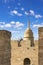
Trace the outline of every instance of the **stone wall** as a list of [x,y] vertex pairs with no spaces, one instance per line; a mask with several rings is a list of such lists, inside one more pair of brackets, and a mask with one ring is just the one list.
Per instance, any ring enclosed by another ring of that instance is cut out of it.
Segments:
[[43,27],[39,27],[38,32],[39,30],[39,55],[38,53],[39,57],[39,65],[43,65]]
[[18,46],[18,41],[16,40],[12,41],[11,42],[11,65],[24,65],[24,59],[26,58],[30,59],[30,63],[31,61],[30,65],[38,65],[38,43],[35,43],[35,46],[31,47],[30,44],[31,43],[28,39],[28,41],[22,40],[20,43],[21,46]]
[[[23,39],[20,43],[20,46],[18,46],[18,41],[16,40],[12,41],[10,40],[11,36],[11,32],[4,30],[0,30],[0,65],[24,65],[24,59],[26,58],[30,59],[31,62],[30,65],[38,65],[38,43],[35,43],[35,46],[31,47],[30,45],[31,41],[27,40],[29,41],[24,41]],[[11,42],[11,43],[10,44],[10,42]]]
[[10,64],[11,62],[10,58],[11,60],[11,47],[10,42],[11,32],[4,30],[0,30],[0,65],[12,65]]

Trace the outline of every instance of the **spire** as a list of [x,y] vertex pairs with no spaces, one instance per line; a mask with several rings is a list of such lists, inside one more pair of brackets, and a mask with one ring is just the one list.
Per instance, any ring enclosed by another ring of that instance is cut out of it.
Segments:
[[30,21],[28,21],[28,28],[30,28]]

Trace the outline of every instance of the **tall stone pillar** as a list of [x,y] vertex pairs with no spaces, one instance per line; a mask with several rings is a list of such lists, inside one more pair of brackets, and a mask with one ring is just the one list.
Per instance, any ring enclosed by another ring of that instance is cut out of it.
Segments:
[[4,30],[0,30],[0,65],[12,65],[10,64],[11,62],[11,45],[10,43],[11,39],[10,41],[11,36],[11,32]]
[[43,65],[43,27],[39,27],[38,31],[39,33],[39,46],[38,51],[39,49],[39,55],[38,53],[39,57],[39,65]]

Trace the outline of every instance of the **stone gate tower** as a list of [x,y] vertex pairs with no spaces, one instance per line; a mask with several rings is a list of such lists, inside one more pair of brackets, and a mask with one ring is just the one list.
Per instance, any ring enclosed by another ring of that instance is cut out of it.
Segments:
[[23,41],[22,39],[19,43],[21,45],[18,45],[18,42],[17,40],[12,41],[11,44],[12,48],[11,46],[11,65],[38,65],[38,47],[36,43],[35,46],[33,41],[34,41],[33,33],[30,27],[30,25],[26,30],[24,34],[24,36]]
[[39,65],[43,65],[43,27],[39,27],[38,32],[39,30],[39,48],[38,53],[39,51],[38,55],[39,53]]
[[4,30],[0,30],[0,65],[11,65],[11,60],[10,62],[11,56],[11,45],[10,43],[11,39],[10,41],[11,33],[11,32]]

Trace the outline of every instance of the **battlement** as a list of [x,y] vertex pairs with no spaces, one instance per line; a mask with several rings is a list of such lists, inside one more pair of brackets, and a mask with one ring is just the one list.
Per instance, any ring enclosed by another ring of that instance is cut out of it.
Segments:
[[6,30],[0,30],[0,39],[4,39],[2,38],[6,39],[7,37],[7,39],[11,37],[11,32],[10,32]]
[[20,48],[18,49],[23,48],[32,48],[30,49],[37,47],[38,47],[38,41],[36,42],[34,42],[34,46],[31,46],[31,41],[29,39],[28,41],[24,40],[20,41],[16,40],[11,40],[11,45],[13,49],[14,46],[15,49]]

